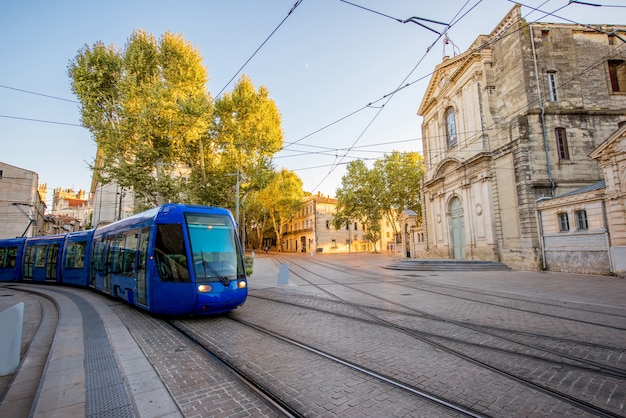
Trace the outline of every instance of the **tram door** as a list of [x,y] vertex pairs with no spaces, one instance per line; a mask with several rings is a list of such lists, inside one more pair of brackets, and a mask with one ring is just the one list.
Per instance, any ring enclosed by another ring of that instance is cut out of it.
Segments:
[[453,252],[453,259],[465,259],[465,235],[464,226],[463,209],[462,204],[459,198],[454,198],[450,204],[450,227]]
[[137,279],[137,303],[146,306],[147,302],[146,273],[147,260],[150,228],[143,228],[140,235],[138,260]]
[[59,254],[60,244],[52,244],[47,246],[46,263],[46,280],[51,281],[56,281],[57,277],[57,270]]

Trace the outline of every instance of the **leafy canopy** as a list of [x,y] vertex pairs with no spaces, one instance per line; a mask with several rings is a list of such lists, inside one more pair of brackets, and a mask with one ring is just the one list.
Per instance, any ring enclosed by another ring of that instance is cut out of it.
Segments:
[[81,104],[82,124],[89,129],[98,148],[94,169],[99,181],[131,188],[138,200],[135,204],[137,210],[170,201],[198,203],[234,208],[234,196],[239,177],[242,197],[265,188],[274,172],[272,157],[283,145],[280,112],[265,87],[255,88],[249,77],[242,76],[233,91],[214,101],[207,90],[208,75],[198,50],[179,35],[167,32],[159,39],[144,31],[136,30],[130,37],[122,51],[97,41],[93,46],[85,45],[67,67],[73,90]]
[[402,153],[394,151],[382,159],[376,161],[370,170],[363,161],[357,160],[350,162],[347,167],[347,172],[342,178],[342,183],[336,191],[336,197],[338,201],[337,210],[333,220],[334,228],[339,228],[355,220],[360,221],[365,227],[367,239],[374,243],[380,240],[381,221],[386,218],[396,229],[396,223],[402,210],[410,209],[421,215],[420,194],[420,184],[423,173],[423,161],[420,154],[413,152]]
[[283,168],[280,172],[278,172],[265,189],[258,194],[258,200],[266,211],[271,222],[276,236],[277,243],[282,246],[281,236],[283,235],[283,226],[300,210],[305,193],[302,188],[302,181],[296,174]]

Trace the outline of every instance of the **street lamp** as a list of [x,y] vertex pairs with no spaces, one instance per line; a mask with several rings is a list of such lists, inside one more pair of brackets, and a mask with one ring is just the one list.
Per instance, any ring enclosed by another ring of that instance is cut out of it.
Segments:
[[[248,180],[245,176],[241,174],[239,169],[237,169],[237,173],[225,174],[228,176],[236,176],[236,183],[235,216],[238,229],[240,226],[239,214],[240,198],[239,196],[240,192],[240,180]],[[245,232],[245,224],[244,226],[244,234]],[[242,240],[242,246],[244,243]],[[241,235],[240,238],[241,240]]]

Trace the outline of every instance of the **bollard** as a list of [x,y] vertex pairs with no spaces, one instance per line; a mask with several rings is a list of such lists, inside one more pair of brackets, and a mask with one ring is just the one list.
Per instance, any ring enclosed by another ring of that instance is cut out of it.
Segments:
[[20,362],[20,357],[22,333],[24,313],[24,303],[21,302],[0,313],[0,334],[2,337],[0,340],[0,376],[8,375],[16,371]]
[[289,283],[289,279],[288,275],[289,275],[288,269],[289,267],[289,263],[287,262],[280,266],[277,284],[280,285],[288,285]]

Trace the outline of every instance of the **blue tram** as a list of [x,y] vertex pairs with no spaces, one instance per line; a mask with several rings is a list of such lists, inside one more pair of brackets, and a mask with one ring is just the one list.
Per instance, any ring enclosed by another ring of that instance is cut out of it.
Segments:
[[237,237],[234,219],[229,211],[221,208],[175,204],[167,204],[96,229],[61,235],[23,239],[0,240],[0,281],[18,280],[57,283],[88,287],[124,300],[131,304],[157,314],[176,315],[194,315],[226,312],[241,306],[247,298],[247,282],[242,251]]

